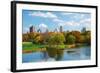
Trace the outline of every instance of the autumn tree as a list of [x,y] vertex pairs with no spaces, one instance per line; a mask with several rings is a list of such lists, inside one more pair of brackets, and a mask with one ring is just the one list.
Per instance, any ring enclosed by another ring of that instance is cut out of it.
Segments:
[[29,37],[28,34],[23,34],[22,37],[22,41],[24,42],[29,41]]
[[75,36],[71,35],[68,35],[67,39],[66,37],[66,42],[69,44],[74,44],[76,40]]
[[43,43],[43,39],[42,35],[40,35],[36,36],[33,40],[34,40],[34,43],[38,43],[39,44]]
[[62,45],[64,43],[65,39],[64,35],[61,33],[53,33],[49,34],[50,37],[48,39],[47,45],[48,44],[47,48],[46,48],[49,56],[51,57],[55,57],[59,54],[58,49],[62,47],[59,47],[59,45]]
[[63,34],[61,33],[56,33],[54,34],[53,34],[49,37],[48,42],[50,44],[54,45],[55,44],[56,45],[63,44],[65,40],[65,38]]
[[76,40],[75,42],[78,43],[82,42],[81,41],[81,32],[77,31],[73,31],[68,34],[70,34],[74,36],[75,36]]
[[87,31],[81,34],[84,36],[84,43],[91,44],[91,32],[89,31]]

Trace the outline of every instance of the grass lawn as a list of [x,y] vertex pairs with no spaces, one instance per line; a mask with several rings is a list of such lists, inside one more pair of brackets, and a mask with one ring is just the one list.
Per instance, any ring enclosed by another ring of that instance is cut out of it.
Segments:
[[45,46],[46,45],[34,44],[31,42],[23,42],[23,50],[35,50],[39,48],[44,48]]
[[22,44],[23,48],[23,52],[27,53],[28,52],[32,52],[44,50],[43,51],[47,50],[46,49],[46,47],[53,47],[54,49],[54,47],[58,49],[67,49],[71,46],[73,45],[66,45],[68,44],[64,45],[66,44],[58,45],[46,45],[38,44],[34,44],[31,42],[23,42]]
[[[22,43],[23,45],[23,50],[34,50],[32,51],[42,48],[46,48],[48,45],[34,44],[31,42],[24,42]],[[60,49],[61,48],[67,48],[67,45],[63,45],[65,44],[62,45],[53,45],[49,47],[56,47],[56,46]]]

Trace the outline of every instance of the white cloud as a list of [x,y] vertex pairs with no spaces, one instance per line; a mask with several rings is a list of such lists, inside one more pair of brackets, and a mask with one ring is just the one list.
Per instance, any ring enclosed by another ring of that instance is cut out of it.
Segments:
[[[77,21],[73,19],[69,21],[62,20],[57,18],[56,19],[53,19],[54,22],[56,22],[58,24],[58,26],[66,26],[66,25],[69,25],[69,26],[79,26],[80,25],[88,27],[87,26],[90,27],[90,24],[91,24],[91,19],[90,18],[84,18],[85,15],[84,14],[75,15],[72,18],[76,18],[77,19],[77,18],[80,19]],[[72,13],[68,13],[68,14],[72,14]],[[67,14],[67,13],[66,13]],[[83,25],[84,24],[84,25]]]
[[86,16],[86,14],[80,13],[62,13],[62,15],[70,17],[72,19],[77,19],[81,20],[85,18]]
[[45,18],[56,18],[58,17],[54,14],[50,12],[44,12],[46,13],[42,12],[38,11],[39,12],[35,12],[28,14],[31,16],[37,16]]
[[83,26],[90,27],[91,23],[91,19],[90,18],[86,18],[86,19],[81,20],[78,22],[74,21],[74,20],[66,22],[65,23],[66,25],[77,26],[82,25]]
[[42,24],[39,25],[39,28],[48,28],[47,25],[42,23]]
[[52,21],[60,23],[65,22],[62,20],[57,18]]
[[67,24],[63,23],[59,23],[58,26],[65,26]]
[[25,27],[23,29],[23,33],[25,33],[29,32],[29,28]]
[[83,20],[86,16],[87,15],[83,14],[78,13],[80,14],[75,14],[71,17],[74,19],[76,19]]
[[80,23],[73,21],[67,21],[65,22],[59,23],[58,26],[79,26],[80,24]]
[[90,30],[91,28],[91,20],[92,19],[89,18],[85,19],[81,21],[80,20],[80,24],[81,24],[87,28],[87,30]]
[[86,24],[91,25],[91,19],[89,18],[87,19],[85,19],[79,22],[82,24]]
[[67,13],[62,13],[62,15],[73,15],[75,13],[69,13],[65,12]]
[[65,21],[57,18],[52,21],[57,22],[58,26],[64,26],[68,25],[73,26],[77,26],[81,24],[79,23],[74,21],[74,20],[69,21]]
[[42,32],[47,32],[45,31],[49,28],[48,27],[47,25],[42,23],[43,24],[39,24],[39,28],[41,31]]
[[80,24],[80,23],[73,21],[69,21],[65,23],[66,25],[75,26],[79,26]]
[[29,27],[33,26],[33,24],[29,24]]
[[52,13],[48,12],[46,13],[47,17],[56,18],[58,17]]

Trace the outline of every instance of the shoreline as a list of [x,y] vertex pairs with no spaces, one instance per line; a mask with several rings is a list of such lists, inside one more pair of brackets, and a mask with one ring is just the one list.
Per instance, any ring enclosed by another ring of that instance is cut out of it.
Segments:
[[[46,48],[36,48],[38,49],[33,50],[35,49],[27,50],[22,50],[23,55],[24,54],[27,53],[39,52],[43,51],[47,51]],[[79,45],[73,44],[71,45],[64,45],[68,47],[63,48],[58,49],[60,50],[69,49],[73,48],[77,48],[78,46],[83,47],[82,45],[84,44],[77,44]],[[86,46],[88,45],[83,45]],[[89,44],[89,46],[90,46],[90,45]]]

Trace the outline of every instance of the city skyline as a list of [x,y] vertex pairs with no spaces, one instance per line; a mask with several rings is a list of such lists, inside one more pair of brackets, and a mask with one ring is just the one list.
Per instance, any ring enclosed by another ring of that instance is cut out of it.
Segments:
[[38,32],[42,33],[49,32],[64,32],[63,29],[63,27],[61,25],[59,28],[55,28],[53,31],[49,31],[48,28],[45,28],[45,30],[43,32],[39,27],[36,31],[36,29],[33,25],[29,27],[29,31],[27,31],[27,33]]
[[[39,29],[43,30],[41,31],[46,31],[48,29],[50,31],[54,31],[56,29],[60,29],[64,31],[71,31],[76,30],[81,31],[82,28],[86,27],[86,29],[90,30],[91,26],[91,14],[89,13],[82,13],[68,12],[54,11],[43,11],[29,10],[23,10],[23,14],[22,12],[23,18],[22,17],[23,21],[23,33],[25,33],[29,31],[30,26],[34,26],[36,31]],[[63,26],[62,27],[62,28],[59,27]]]

